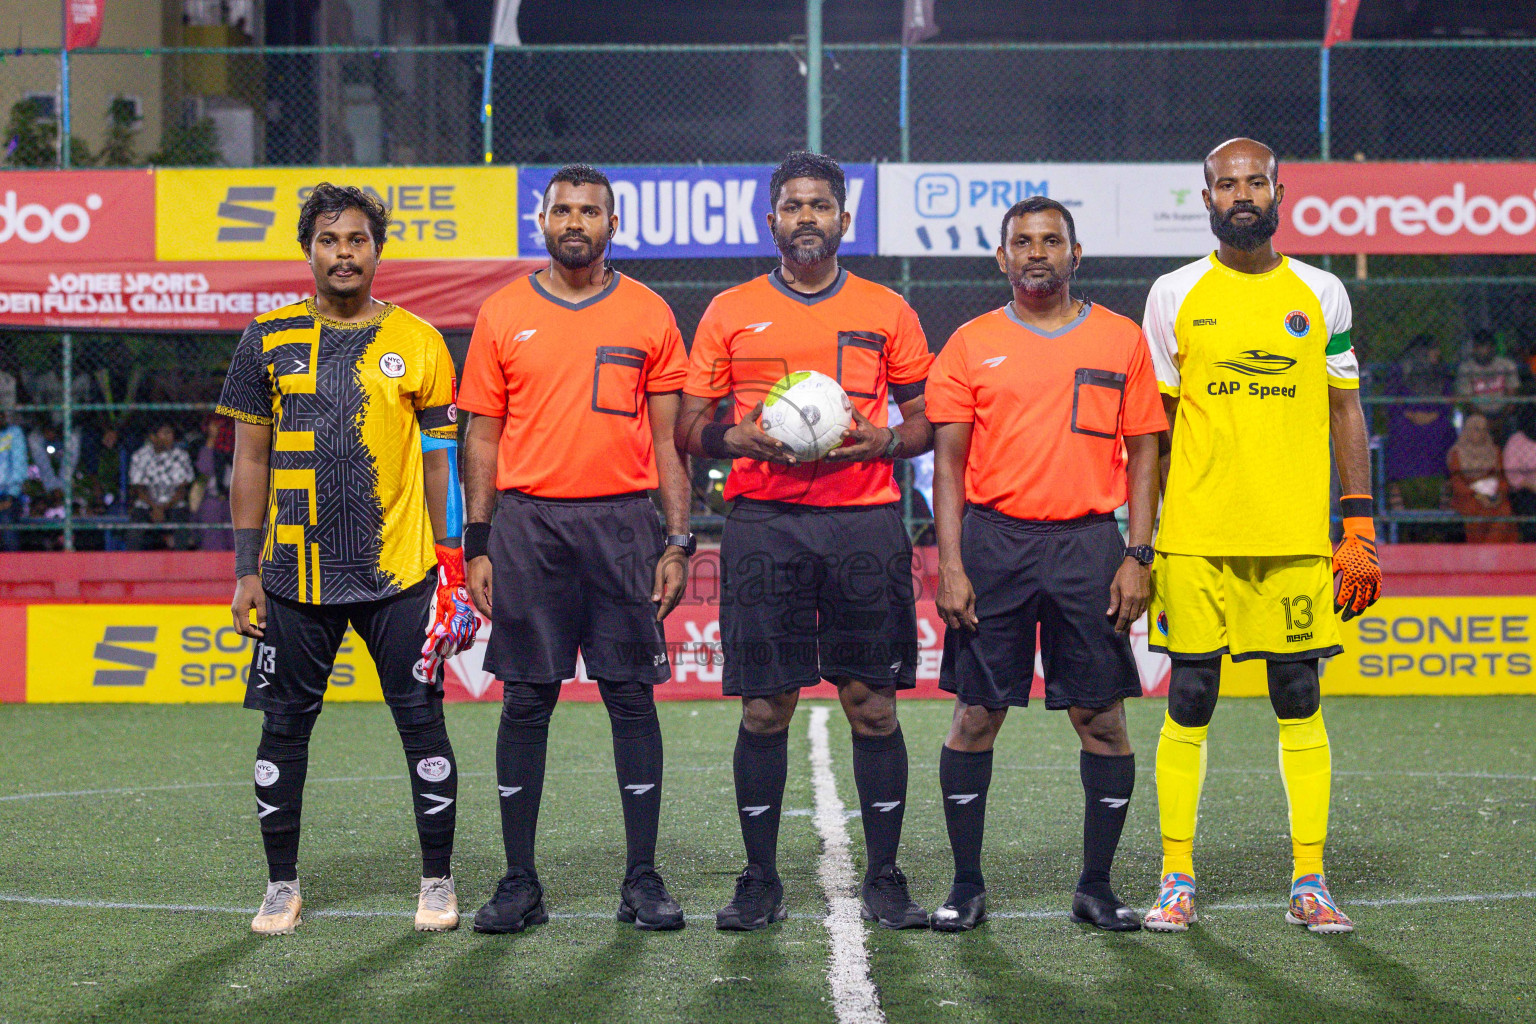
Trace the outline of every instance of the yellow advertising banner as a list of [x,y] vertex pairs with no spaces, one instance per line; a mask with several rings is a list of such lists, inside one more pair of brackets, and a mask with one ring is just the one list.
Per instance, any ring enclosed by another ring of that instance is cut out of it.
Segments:
[[488,167],[355,168],[231,168],[158,170],[155,175],[156,260],[165,261],[265,261],[298,259],[297,224],[301,206],[318,182],[355,185],[378,197],[390,209],[391,221],[384,257],[396,259],[431,259],[516,258],[519,232],[517,168],[509,166]]
[[1328,661],[1322,680],[1324,693],[1388,695],[1455,695],[1536,693],[1536,596],[1505,596],[1497,597],[1385,597],[1363,615],[1343,624],[1345,653]]
[[[27,702],[32,703],[75,702],[237,702],[243,700],[252,658],[252,640],[234,631],[228,607],[203,605],[51,604],[27,608]],[[337,658],[326,696],[327,701],[382,701],[382,689],[373,663],[359,637],[349,628]]]

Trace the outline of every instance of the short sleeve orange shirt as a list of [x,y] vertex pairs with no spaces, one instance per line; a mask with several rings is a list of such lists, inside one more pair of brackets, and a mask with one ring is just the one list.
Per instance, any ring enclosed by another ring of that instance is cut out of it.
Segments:
[[457,405],[473,413],[506,418],[498,452],[497,487],[551,498],[583,498],[650,490],[659,485],[646,395],[681,391],[687,372],[686,357],[672,311],[660,296],[616,270],[604,292],[577,304],[549,294],[531,275],[498,290],[482,304],[471,340]]
[[[786,286],[773,272],[716,295],[702,318],[690,355],[686,394],[709,398],[735,397],[737,422],[763,400],[774,383],[791,372],[817,371],[838,380],[859,412],[877,426],[886,426],[888,385],[925,381],[933,358],[916,314],[898,293],[840,270],[837,281],[817,295],[803,295]],[[885,504],[900,499],[889,459],[853,463],[819,462],[785,466],[748,459],[736,459],[727,482],[724,498],[744,497],[820,506]]]
[[1126,457],[1122,437],[1168,430],[1145,339],[1134,322],[1090,302],[1075,322],[1048,334],[1019,322],[1008,305],[960,326],[936,359],[926,391],[928,418],[935,423],[973,423],[965,480],[967,501],[1019,519],[1054,521],[1113,511],[1127,500]]

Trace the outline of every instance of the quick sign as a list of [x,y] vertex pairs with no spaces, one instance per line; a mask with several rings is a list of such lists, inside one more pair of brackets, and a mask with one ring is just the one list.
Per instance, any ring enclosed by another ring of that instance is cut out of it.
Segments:
[[[769,210],[769,181],[774,167],[766,165],[716,165],[708,166],[625,167],[605,169],[613,185],[619,227],[611,244],[614,258],[661,258],[771,256],[776,251],[765,221]],[[876,196],[874,164],[845,165],[848,211],[853,215],[850,229],[843,239],[840,252],[850,255],[868,255],[876,253],[874,233]],[[545,253],[545,242],[537,227],[537,215],[554,168],[536,168],[522,170],[522,251],[528,254]]]

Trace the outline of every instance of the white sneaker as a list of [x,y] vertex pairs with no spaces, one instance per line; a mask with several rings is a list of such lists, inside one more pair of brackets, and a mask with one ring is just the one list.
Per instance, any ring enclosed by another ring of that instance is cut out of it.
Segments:
[[449,875],[441,877],[422,877],[417,911],[415,918],[415,931],[446,931],[456,929],[460,920],[453,877]]
[[264,899],[258,913],[251,922],[251,931],[263,935],[293,934],[301,919],[300,914],[302,902],[298,880],[269,882]]

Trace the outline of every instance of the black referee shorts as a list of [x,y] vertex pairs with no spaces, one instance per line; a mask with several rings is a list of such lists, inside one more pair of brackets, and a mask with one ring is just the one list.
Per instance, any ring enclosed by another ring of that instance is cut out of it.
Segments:
[[897,505],[823,507],[737,499],[724,527],[721,549],[722,583],[720,622],[724,659],[722,688],[727,696],[766,697],[826,680],[852,678],[874,686],[908,688],[914,687],[918,647],[912,578],[912,548]]
[[1037,625],[1048,709],[1105,707],[1143,693],[1129,639],[1115,632],[1107,610],[1113,579],[1125,557],[1125,545],[1111,513],[1055,522],[1018,520],[988,508],[971,505],[964,516],[961,543],[963,565],[976,594],[977,632],[947,628],[939,684],[965,703],[994,709],[1027,706],[1034,675]]
[[442,669],[429,681],[425,676],[421,651],[432,609],[436,572],[396,595],[375,601],[324,605],[297,602],[268,593],[265,635],[255,642],[244,707],[289,715],[320,711],[336,658],[349,623],[361,637],[375,663],[386,703],[393,707],[423,706],[442,698]]
[[579,649],[589,678],[611,682],[663,683],[671,676],[663,631],[650,596],[664,540],[658,516],[646,493],[584,499],[545,499],[510,490],[501,492],[487,547],[493,565],[492,628],[483,667],[501,681],[544,685],[574,678]]

